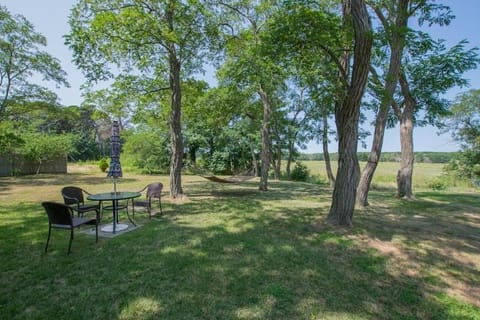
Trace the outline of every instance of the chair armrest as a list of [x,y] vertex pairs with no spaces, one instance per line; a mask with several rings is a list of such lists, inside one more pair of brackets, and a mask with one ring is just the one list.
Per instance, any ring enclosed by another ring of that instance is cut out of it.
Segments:
[[64,198],[72,201],[76,203],[78,209],[80,207],[80,203],[77,198],[71,197],[64,195],[62,195],[63,197]]
[[144,191],[148,188],[148,185],[146,186],[140,190],[136,192],[141,193]]

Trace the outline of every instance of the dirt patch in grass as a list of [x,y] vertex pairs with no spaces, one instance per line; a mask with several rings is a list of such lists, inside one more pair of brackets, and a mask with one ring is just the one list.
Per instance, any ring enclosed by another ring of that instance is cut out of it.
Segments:
[[425,286],[432,294],[443,290],[449,294],[474,305],[480,308],[480,238],[480,215],[479,208],[453,204],[434,215],[407,215],[394,211],[384,215],[378,214],[379,208],[371,207],[357,216],[355,227],[347,237],[353,240],[361,247],[373,249],[383,256],[388,256],[389,268],[390,272],[401,275],[419,278],[424,282]]

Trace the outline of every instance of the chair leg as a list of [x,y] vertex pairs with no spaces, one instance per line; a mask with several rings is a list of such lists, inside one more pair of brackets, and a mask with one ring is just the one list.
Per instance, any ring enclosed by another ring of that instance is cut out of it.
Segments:
[[49,224],[49,230],[46,244],[45,248],[45,252],[47,252],[48,247],[50,239],[51,233],[51,224]]
[[70,254],[71,250],[71,247],[74,236],[74,232],[73,229],[75,228],[71,228],[71,232],[69,244],[68,250],[67,254]]

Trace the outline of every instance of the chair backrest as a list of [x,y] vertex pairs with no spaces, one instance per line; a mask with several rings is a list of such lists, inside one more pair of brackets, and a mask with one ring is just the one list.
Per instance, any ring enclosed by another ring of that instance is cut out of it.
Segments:
[[147,190],[146,195],[147,199],[153,197],[160,198],[163,188],[163,184],[161,183],[152,183],[147,186]]
[[67,205],[76,204],[78,203],[83,204],[84,202],[84,198],[83,191],[81,188],[73,186],[69,186],[62,188],[61,192],[64,199],[64,203]]
[[51,224],[66,225],[73,226],[72,217],[72,213],[71,208],[63,204],[54,202],[42,202],[42,206],[43,206],[48,215],[49,220]]

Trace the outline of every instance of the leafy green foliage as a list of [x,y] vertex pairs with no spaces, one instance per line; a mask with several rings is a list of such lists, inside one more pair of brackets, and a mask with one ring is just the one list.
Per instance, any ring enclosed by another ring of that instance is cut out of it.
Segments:
[[292,171],[291,172],[291,177],[290,175],[291,180],[296,181],[304,181],[304,182],[308,180],[310,173],[310,172],[307,166],[300,162],[296,162],[294,167]]
[[102,172],[106,172],[106,171],[109,166],[109,165],[108,161],[106,157],[104,157],[100,159],[99,164],[99,168],[101,171]]
[[4,119],[7,113],[13,113],[15,104],[23,103],[31,101],[44,101],[50,103],[55,103],[57,99],[56,95],[45,87],[33,83],[31,78],[35,75],[41,76],[44,81],[52,81],[60,85],[68,86],[66,79],[66,73],[61,69],[60,61],[41,49],[46,46],[46,38],[34,30],[34,26],[24,17],[20,15],[13,15],[4,7],[0,5],[0,109],[0,120]]
[[480,178],[480,172],[479,168],[480,164],[480,89],[471,90],[462,94],[457,97],[455,102],[451,109],[452,114],[448,119],[453,136],[456,140],[462,143],[462,152],[454,159],[449,163],[448,170],[456,172],[460,177],[477,182]]
[[168,138],[156,132],[140,132],[133,135],[128,135],[124,144],[123,149],[127,163],[129,163],[147,173],[157,173],[161,172],[164,173],[168,172],[170,155],[168,145]]
[[447,189],[447,184],[445,180],[440,178],[438,178],[428,183],[428,187],[435,191],[439,191]]
[[19,133],[15,128],[15,124],[12,122],[2,121],[4,122],[0,122],[0,149],[3,154],[12,154],[24,144],[24,140]]
[[[419,126],[423,126],[427,124],[443,127],[444,125],[441,121],[449,112],[450,102],[442,96],[450,89],[457,86],[462,87],[466,86],[468,83],[463,74],[468,71],[476,68],[480,61],[478,54],[478,48],[468,48],[468,42],[464,40],[448,49],[443,40],[435,41],[426,33],[417,32],[410,35],[409,41],[407,44],[407,52],[403,63],[412,96],[414,96],[416,101],[415,118],[415,124]],[[411,38],[413,35],[417,37],[415,40]]]
[[36,161],[39,169],[43,161],[50,160],[61,157],[67,157],[73,150],[73,136],[65,134],[63,135],[44,135],[37,133],[27,133],[23,136],[24,144],[20,150],[20,153],[24,155],[28,159]]

